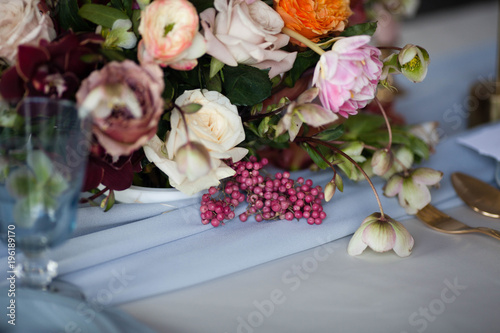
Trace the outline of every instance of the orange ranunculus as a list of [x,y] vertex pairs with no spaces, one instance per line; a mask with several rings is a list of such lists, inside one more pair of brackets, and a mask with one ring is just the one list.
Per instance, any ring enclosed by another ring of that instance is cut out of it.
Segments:
[[[349,0],[274,0],[274,8],[281,16],[285,23],[286,27],[297,32],[315,42],[329,33],[334,31],[339,32],[343,31],[347,24],[347,19],[352,13]],[[292,42],[299,43],[292,39]]]

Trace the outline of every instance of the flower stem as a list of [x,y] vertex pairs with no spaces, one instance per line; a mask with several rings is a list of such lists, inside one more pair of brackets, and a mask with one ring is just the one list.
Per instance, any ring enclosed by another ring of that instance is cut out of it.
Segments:
[[376,48],[379,48],[377,49],[384,50],[392,50],[401,51],[402,49],[401,47],[391,46],[380,46]]
[[392,145],[392,131],[388,117],[386,112],[381,103],[377,97],[374,98],[376,99],[374,99],[379,107],[382,114],[384,118],[386,125],[388,131],[389,139],[388,143],[386,147],[386,150],[390,150]]
[[186,134],[186,138],[188,143],[190,142],[189,137],[189,132],[188,125],[187,123],[185,114],[181,107],[177,105],[174,102],[174,107],[177,108],[181,115],[183,121]]
[[383,221],[385,220],[385,216],[381,201],[377,191],[373,183],[370,178],[358,163],[353,160],[349,155],[345,153],[340,149],[333,145],[327,142],[322,141],[318,139],[301,137],[299,138],[297,137],[295,141],[312,142],[326,146],[338,153],[344,157],[356,167],[363,175],[368,182],[376,198],[377,203],[379,207],[381,215],[381,220]]
[[288,28],[284,27],[281,32],[291,37],[304,44],[312,50],[321,55],[325,53],[325,51],[315,43],[298,33]]

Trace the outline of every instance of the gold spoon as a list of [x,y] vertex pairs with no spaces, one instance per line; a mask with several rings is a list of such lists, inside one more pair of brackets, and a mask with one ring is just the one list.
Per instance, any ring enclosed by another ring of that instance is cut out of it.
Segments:
[[500,191],[494,187],[475,178],[459,172],[456,172],[451,175],[451,181],[456,192],[461,199],[475,211],[492,218],[500,218]]

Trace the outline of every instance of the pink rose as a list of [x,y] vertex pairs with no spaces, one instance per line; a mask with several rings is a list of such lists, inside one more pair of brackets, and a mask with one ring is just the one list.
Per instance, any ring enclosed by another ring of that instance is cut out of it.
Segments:
[[279,14],[262,1],[224,0],[215,0],[214,7],[207,9],[200,14],[204,35],[207,41],[207,53],[229,66],[236,66],[241,63],[261,69],[270,69],[269,76],[270,78],[290,70],[296,58],[296,52],[290,53],[279,49],[287,45],[290,37],[281,33],[284,23]]
[[206,52],[206,45],[202,35],[198,32],[199,24],[199,20],[197,12],[194,6],[188,0],[155,0],[141,12],[141,21],[138,29],[142,39],[138,46],[138,57],[141,63],[147,63],[154,62],[164,67],[169,66],[178,70],[192,70],[197,64],[197,58],[201,57]]
[[129,60],[121,62],[111,62],[98,71],[94,71],[88,78],[83,81],[79,90],[76,95],[77,101],[82,108],[83,112],[91,113],[93,118],[93,132],[99,144],[103,146],[107,153],[115,158],[121,155],[129,155],[147,142],[155,135],[159,119],[163,111],[163,100],[161,96],[164,87],[162,70],[156,65],[140,66]]
[[50,41],[56,37],[56,33],[51,19],[48,14],[41,12],[38,8],[39,1],[33,0],[0,0],[0,57],[4,59],[9,65],[15,64],[19,45],[26,44],[38,45],[39,41],[43,39]]
[[313,80],[313,85],[317,86],[320,90],[319,94],[322,105],[326,108],[345,117],[356,114],[358,110],[363,108],[375,97],[377,85],[381,75],[383,65],[379,58],[381,53],[379,49],[368,45],[371,37],[363,35],[343,38],[335,42],[331,50],[322,55],[315,69]]

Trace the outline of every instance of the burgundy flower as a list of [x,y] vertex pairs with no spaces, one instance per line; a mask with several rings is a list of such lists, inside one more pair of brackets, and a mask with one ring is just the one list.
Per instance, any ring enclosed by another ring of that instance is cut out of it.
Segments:
[[20,45],[18,49],[18,59],[16,65],[11,67],[3,73],[0,83],[0,93],[5,100],[16,102],[25,96],[44,96],[68,99],[73,99],[81,81],[93,71],[101,58],[97,52],[104,38],[93,33],[75,34],[70,32],[60,38],[52,42],[41,40],[38,46],[30,45]]
[[126,156],[122,156],[115,161],[110,155],[106,154],[105,150],[96,143],[91,149],[86,172],[86,176],[83,187],[83,191],[88,191],[97,187],[101,184],[113,190],[124,190],[128,188],[132,185],[133,177],[134,173],[142,171],[140,160],[144,157],[142,152],[135,152],[134,154]]

